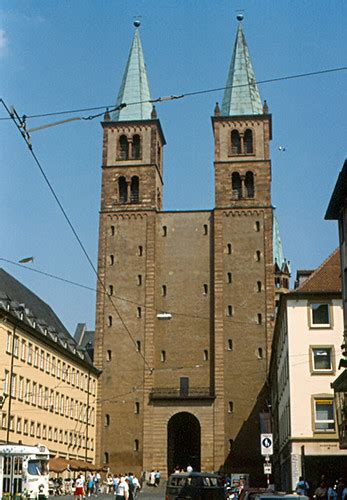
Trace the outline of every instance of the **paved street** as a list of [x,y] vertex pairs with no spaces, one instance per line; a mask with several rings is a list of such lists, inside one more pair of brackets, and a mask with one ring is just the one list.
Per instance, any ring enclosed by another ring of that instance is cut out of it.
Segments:
[[[157,488],[150,488],[146,487],[145,490],[140,492],[137,496],[137,500],[160,500],[165,498],[165,489],[163,488],[155,489]],[[101,495],[95,496],[93,495],[89,500],[114,500],[116,496],[112,495]],[[55,496],[49,498],[52,500],[54,499],[59,500],[74,500],[74,496]],[[88,497],[85,498],[88,500]]]

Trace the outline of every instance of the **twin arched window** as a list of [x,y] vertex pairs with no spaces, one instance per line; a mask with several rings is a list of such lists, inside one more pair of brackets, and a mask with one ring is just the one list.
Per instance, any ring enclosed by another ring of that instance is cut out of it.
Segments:
[[122,135],[119,137],[118,152],[118,157],[120,160],[139,159],[141,158],[141,139],[140,135],[136,134],[130,140],[126,135]]
[[239,172],[233,172],[231,177],[232,191],[232,198],[238,200],[244,198],[254,198],[255,193],[254,186],[254,174],[250,171],[248,171],[245,176],[241,176]]
[[254,150],[253,145],[253,135],[252,130],[246,128],[245,134],[240,134],[238,130],[232,130],[231,135],[231,151],[232,155],[247,154],[252,154]]
[[[139,198],[139,176],[132,176],[130,183],[130,203],[139,203],[140,199]],[[119,177],[118,183],[119,195],[119,203],[123,204],[128,202],[128,183],[125,177]]]

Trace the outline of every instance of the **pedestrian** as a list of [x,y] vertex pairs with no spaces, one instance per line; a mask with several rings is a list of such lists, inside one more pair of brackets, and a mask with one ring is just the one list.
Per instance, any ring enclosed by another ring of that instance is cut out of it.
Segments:
[[150,474],[149,481],[150,486],[155,486],[155,472],[153,468]]
[[309,488],[309,487],[308,483],[304,480],[302,476],[301,477],[300,475],[299,480],[296,486],[295,492],[299,495],[307,495]]
[[314,497],[318,500],[326,500],[327,498],[327,488],[326,483],[323,479],[320,483],[320,484],[316,489],[314,493]]
[[346,482],[343,478],[341,476],[337,482],[337,486],[336,490],[337,492],[338,500],[342,500],[343,491],[346,486]]
[[158,487],[160,483],[160,481],[161,475],[159,470],[158,469],[155,473],[155,486]]
[[134,499],[139,491],[140,491],[141,487],[140,483],[138,479],[134,473],[133,477],[133,481],[132,479],[134,486]]
[[129,489],[125,476],[121,476],[117,487],[116,496],[116,500],[129,500]]
[[89,474],[88,478],[87,479],[87,493],[88,497],[90,497],[94,490],[94,478],[92,474]]
[[331,480],[328,484],[327,496],[327,500],[337,500],[337,493],[335,489],[334,488],[334,484]]
[[193,467],[189,464],[188,463],[187,469],[187,473],[190,474],[192,471],[193,473]]
[[82,500],[84,497],[83,478],[82,480],[81,476],[83,475],[79,474],[75,482],[75,486],[74,495],[76,498],[76,500]]

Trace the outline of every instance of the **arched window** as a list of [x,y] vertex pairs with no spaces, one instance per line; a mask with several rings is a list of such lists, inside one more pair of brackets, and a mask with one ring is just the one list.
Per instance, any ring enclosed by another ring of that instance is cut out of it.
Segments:
[[246,174],[245,178],[245,182],[246,194],[248,198],[254,198],[254,177],[252,172],[248,171]]
[[104,455],[104,464],[108,464],[109,462],[109,456],[108,452],[105,452]]
[[138,203],[139,201],[139,179],[137,176],[133,176],[131,179],[131,203]]
[[244,153],[247,154],[252,154],[253,152],[253,134],[251,130],[249,129],[247,129],[244,134]]
[[141,139],[139,135],[135,135],[133,136],[132,149],[132,158],[135,159],[140,159],[141,157]]
[[119,202],[122,203],[126,203],[127,201],[127,183],[125,177],[120,177],[118,183],[119,181]]
[[127,136],[123,135],[119,137],[119,159],[123,160],[127,160],[129,156],[129,148]]
[[233,130],[231,133],[231,146],[232,154],[236,155],[237,154],[241,154],[241,142],[239,133],[237,130]]
[[235,199],[241,199],[242,197],[242,190],[241,177],[239,173],[237,172],[233,172],[232,175],[232,198]]

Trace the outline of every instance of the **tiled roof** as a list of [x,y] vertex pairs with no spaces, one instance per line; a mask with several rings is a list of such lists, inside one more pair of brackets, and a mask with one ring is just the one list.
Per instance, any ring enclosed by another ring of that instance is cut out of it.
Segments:
[[293,294],[298,293],[305,293],[332,292],[341,293],[341,275],[340,260],[339,247],[312,273],[310,277],[305,280],[303,284],[294,291]]
[[42,340],[48,339],[57,343],[62,348],[66,349],[69,353],[90,364],[91,363],[88,355],[85,350],[78,345],[50,306],[47,304],[34,293],[8,273],[4,269],[0,268],[0,310],[6,311],[7,313],[31,328],[35,330],[37,334],[42,335]]
[[223,98],[221,112],[221,116],[246,115],[256,115],[263,114],[263,108],[256,82],[255,76],[242,26],[242,21],[239,24],[226,84],[226,87]]

